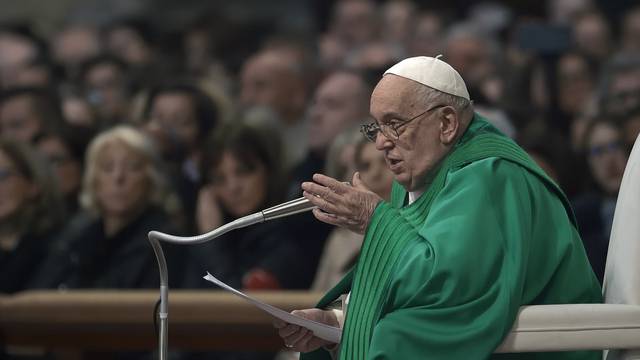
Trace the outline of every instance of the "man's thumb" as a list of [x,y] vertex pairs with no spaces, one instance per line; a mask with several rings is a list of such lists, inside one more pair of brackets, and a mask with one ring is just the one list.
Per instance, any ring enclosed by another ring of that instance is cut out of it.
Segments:
[[353,177],[352,182],[353,186],[357,188],[367,188],[363,181],[362,180],[359,172],[355,172]]

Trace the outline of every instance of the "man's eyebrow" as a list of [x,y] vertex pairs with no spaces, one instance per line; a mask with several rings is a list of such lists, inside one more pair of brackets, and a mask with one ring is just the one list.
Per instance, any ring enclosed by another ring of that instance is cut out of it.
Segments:
[[[381,121],[381,122],[388,119],[393,119],[406,120],[403,115],[397,113],[393,111],[389,111],[391,112],[383,113],[379,120]],[[370,117],[378,122],[378,118],[377,118],[371,113],[370,112]]]

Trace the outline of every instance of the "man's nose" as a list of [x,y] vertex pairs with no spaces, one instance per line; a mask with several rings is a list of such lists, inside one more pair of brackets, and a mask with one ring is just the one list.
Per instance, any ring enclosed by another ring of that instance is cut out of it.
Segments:
[[376,135],[375,144],[377,150],[383,150],[385,149],[393,146],[393,142],[381,131],[378,131]]

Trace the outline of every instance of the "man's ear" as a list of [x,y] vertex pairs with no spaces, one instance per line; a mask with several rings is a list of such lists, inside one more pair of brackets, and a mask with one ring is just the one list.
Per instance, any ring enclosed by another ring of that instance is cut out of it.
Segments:
[[450,106],[447,106],[442,109],[442,114],[440,120],[440,140],[443,144],[447,145],[451,145],[456,140],[459,128],[460,128],[460,118],[454,108]]

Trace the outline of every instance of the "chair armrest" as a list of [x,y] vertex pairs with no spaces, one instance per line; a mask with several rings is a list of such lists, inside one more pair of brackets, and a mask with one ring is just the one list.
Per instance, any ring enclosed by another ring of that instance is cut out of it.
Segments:
[[612,304],[559,304],[557,305],[534,305],[521,307],[513,327],[501,345],[497,348],[496,352],[502,353],[583,350],[624,349],[633,349],[640,348],[640,306],[634,305]]

